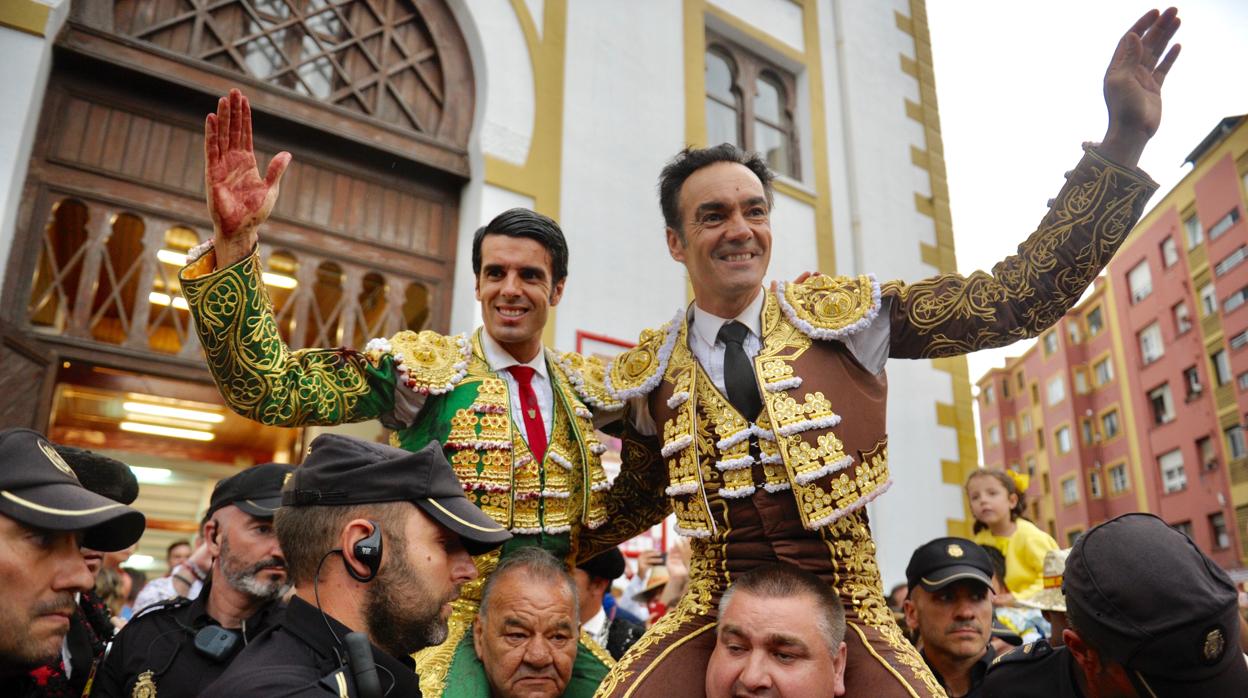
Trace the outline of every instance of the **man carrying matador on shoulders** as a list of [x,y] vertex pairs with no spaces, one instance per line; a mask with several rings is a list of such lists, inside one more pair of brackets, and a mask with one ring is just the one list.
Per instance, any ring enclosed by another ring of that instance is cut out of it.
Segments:
[[653,501],[667,499],[679,531],[693,540],[686,594],[614,666],[598,693],[599,698],[702,696],[704,671],[716,643],[717,603],[736,576],[765,563],[790,563],[811,571],[839,591],[848,619],[846,696],[944,696],[945,690],[899,631],[885,602],[865,505],[889,489],[885,360],[948,357],[1040,335],[1074,305],[1129,233],[1157,185],[1135,165],[1160,121],[1160,87],[1179,50],[1165,48],[1179,25],[1176,10],[1147,13],[1122,37],[1104,79],[1110,126],[1102,142],[1086,149],[1035,232],[990,273],[947,274],[912,283],[879,283],[871,276],[817,276],[763,290],[771,248],[772,174],[760,158],[727,145],[683,151],[665,166],[658,184],[670,255],[686,268],[696,299],[664,326],[643,332],[636,347],[613,359],[606,380],[613,396],[626,404],[626,421],[637,432],[659,436],[657,458],[627,457],[608,497],[607,526],[582,532],[579,555],[587,557],[654,524]]
[[[603,388],[603,364],[572,353],[560,354],[544,347],[541,338],[548,311],[561,300],[568,267],[568,249],[560,227],[550,218],[526,209],[508,209],[476,232],[473,242],[473,266],[484,325],[472,333],[448,336],[429,331],[403,331],[388,339],[374,339],[361,351],[339,348],[290,351],[280,337],[263,281],[257,234],[276,202],[280,179],[292,156],[284,152],[274,157],[263,180],[259,177],[252,144],[251,110],[247,99],[234,89],[205,120],[206,195],[215,228],[212,243],[194,251],[179,277],[212,373],[227,404],[239,414],[265,424],[290,427],[338,424],[376,419],[393,430],[392,444],[415,452],[433,440],[440,443],[470,499],[514,537],[500,550],[503,557],[522,546],[539,545],[572,565],[576,532],[605,523],[604,497],[609,484],[599,458],[606,448],[595,438],[592,417],[620,409]],[[471,698],[489,695],[490,685],[472,644],[471,626],[478,612],[482,584],[501,558],[498,551],[475,558],[481,576],[465,587],[452,609],[449,640],[416,655],[423,695]],[[605,651],[582,636],[565,695],[590,698],[612,661]]]

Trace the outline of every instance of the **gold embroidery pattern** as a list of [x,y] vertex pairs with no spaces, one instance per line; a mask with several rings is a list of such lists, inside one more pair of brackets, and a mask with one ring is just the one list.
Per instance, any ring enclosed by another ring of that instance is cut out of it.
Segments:
[[609,669],[614,666],[615,661],[608,652],[591,637],[586,631],[582,630],[580,638],[581,643],[589,652]]
[[835,582],[851,622],[856,620],[868,626],[880,635],[891,650],[891,664],[905,667],[934,696],[944,696],[944,692],[920,655],[904,637],[884,599],[881,578],[876,558],[876,547],[867,524],[865,511],[857,510],[837,520],[823,531],[824,540],[837,564],[837,576]]
[[850,277],[822,274],[811,277],[801,284],[785,284],[784,297],[799,319],[820,330],[844,330],[873,315],[878,308],[879,301],[874,296],[874,286],[869,276]]
[[[642,636],[614,665],[600,684],[595,696],[609,696],[614,694],[622,687],[630,685],[637,679],[633,665],[650,650],[663,642],[687,634],[681,630],[685,624],[710,616],[714,610],[714,599],[720,591],[715,580],[710,578],[695,578],[691,576],[686,590],[675,607],[671,609]],[[645,665],[653,665],[657,660],[652,660]]]
[[461,335],[445,336],[429,330],[414,332],[409,330],[400,332],[389,339],[390,352],[402,359],[401,363],[408,387],[423,394],[444,392],[456,384],[463,378],[465,365],[465,350],[463,344],[467,339]]
[[266,425],[295,426],[338,424],[377,416],[359,401],[371,392],[363,369],[368,363],[360,353],[345,349],[308,349],[291,352],[281,339],[271,311],[271,303],[260,275],[258,255],[253,254],[249,259],[212,275],[183,281],[183,291],[192,312],[209,367],[225,401],[237,413]]
[[[705,418],[698,421],[714,431],[714,435],[706,434],[708,447],[713,443],[719,444],[731,440],[736,442],[726,448],[708,448],[708,456],[717,457],[722,496],[732,497],[734,493],[752,494],[754,484],[752,470],[753,460],[750,453],[750,438],[741,438],[741,433],[749,428],[749,423],[715,388],[705,372],[699,374],[697,404]],[[699,364],[694,370],[703,371]]]
[[627,422],[621,437],[621,469],[610,489],[602,492],[602,515],[607,524],[597,529],[582,527],[573,541],[576,560],[580,562],[589,559],[662,521],[671,511],[671,499],[663,493],[668,481],[668,474],[664,461],[660,456],[658,438],[639,435]]
[[882,286],[882,296],[893,296],[891,356],[921,358],[950,356],[1007,344],[1036,335],[1055,323],[1072,307],[1127,236],[1157,184],[1108,162],[1089,149],[1035,232],[1018,247],[1018,252],[994,266],[991,275],[978,271],[966,276],[946,274],[908,285],[896,280]]
[[611,396],[605,385],[606,367],[598,356],[585,356],[572,351],[559,355],[559,363],[569,381],[573,386],[578,396],[593,406],[609,410],[621,408],[622,404]]

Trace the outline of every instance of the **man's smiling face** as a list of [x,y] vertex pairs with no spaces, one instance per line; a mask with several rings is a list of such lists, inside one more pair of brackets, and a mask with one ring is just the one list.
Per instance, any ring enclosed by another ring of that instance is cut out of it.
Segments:
[[666,229],[671,257],[685,264],[699,304],[714,313],[705,303],[730,302],[752,299],[761,285],[769,264],[771,248],[770,209],[762,182],[749,168],[734,162],[718,162],[697,170],[684,181],[678,196],[681,230]]
[[550,307],[557,305],[562,295],[565,280],[553,281],[551,254],[542,244],[533,239],[499,234],[488,234],[481,240],[481,270],[476,280],[476,297],[480,302],[485,330],[518,361],[528,361],[540,351],[542,334]]

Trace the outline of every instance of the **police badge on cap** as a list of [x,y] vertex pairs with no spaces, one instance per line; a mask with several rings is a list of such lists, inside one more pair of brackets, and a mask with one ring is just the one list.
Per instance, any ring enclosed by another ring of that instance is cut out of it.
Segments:
[[50,531],[84,531],[84,547],[102,551],[116,551],[127,547],[138,540],[145,528],[145,517],[140,512],[84,488],[68,464],[40,434],[28,429],[7,429],[0,432],[0,513],[29,526]]

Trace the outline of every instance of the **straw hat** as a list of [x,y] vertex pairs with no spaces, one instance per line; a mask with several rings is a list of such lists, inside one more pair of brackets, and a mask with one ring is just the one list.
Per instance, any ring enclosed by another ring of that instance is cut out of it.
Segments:
[[1029,597],[1025,599],[1018,599],[1017,604],[1041,610],[1054,611],[1065,613],[1067,609],[1065,597],[1062,590],[1063,577],[1067,558],[1070,552],[1070,548],[1058,550],[1047,551],[1043,563],[1043,589]]

